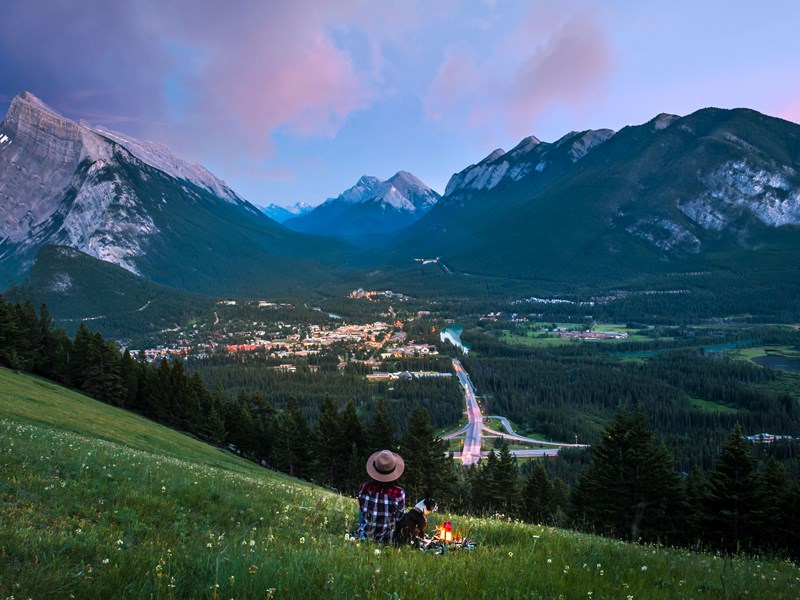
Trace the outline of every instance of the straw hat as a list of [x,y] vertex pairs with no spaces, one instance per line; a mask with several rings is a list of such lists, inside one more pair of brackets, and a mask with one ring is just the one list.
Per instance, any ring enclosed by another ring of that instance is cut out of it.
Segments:
[[404,470],[404,461],[399,455],[388,450],[382,450],[371,455],[367,461],[366,468],[368,475],[373,479],[379,482],[390,482],[394,481],[400,477]]

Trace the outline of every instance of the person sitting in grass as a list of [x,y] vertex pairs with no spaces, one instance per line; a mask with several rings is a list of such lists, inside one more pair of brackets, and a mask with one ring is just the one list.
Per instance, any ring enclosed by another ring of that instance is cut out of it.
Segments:
[[383,450],[370,455],[366,467],[370,480],[361,484],[358,491],[359,517],[358,538],[386,544],[391,543],[396,522],[403,517],[406,503],[405,490],[395,483],[404,471],[404,461],[399,455],[388,450]]

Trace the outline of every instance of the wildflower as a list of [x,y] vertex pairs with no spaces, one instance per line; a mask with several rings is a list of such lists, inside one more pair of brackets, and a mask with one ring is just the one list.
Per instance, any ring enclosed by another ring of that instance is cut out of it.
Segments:
[[552,563],[552,559],[548,558],[547,560],[547,564],[551,564]]
[[249,543],[250,546],[252,547],[256,545],[256,544],[255,540],[251,539]]
[[103,563],[104,565],[109,563],[109,559],[108,558],[104,558],[102,561],[102,565]]
[[269,588],[266,590],[267,594],[267,598],[269,599],[274,598],[276,591],[277,591],[276,588]]
[[301,537],[299,541],[301,545],[305,543],[305,537]]
[[511,551],[509,551],[508,554],[509,557],[513,557],[513,552]]
[[647,568],[649,568],[645,565],[644,564],[641,568],[642,571],[647,571]]
[[381,554],[381,550],[377,548],[374,550],[374,554],[376,555],[380,555]]
[[207,543],[207,548],[212,548],[212,543],[210,542]]
[[248,570],[251,575],[255,575],[257,573],[258,569],[257,565],[253,564],[251,565],[250,565]]

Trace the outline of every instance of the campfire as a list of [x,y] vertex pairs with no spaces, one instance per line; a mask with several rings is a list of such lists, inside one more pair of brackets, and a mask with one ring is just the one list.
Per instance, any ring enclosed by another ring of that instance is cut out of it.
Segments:
[[441,527],[437,527],[437,531],[434,537],[442,541],[447,542],[459,542],[462,537],[457,529],[454,535],[451,521],[445,521]]
[[421,549],[425,551],[431,551],[442,554],[447,550],[459,550],[463,549],[472,550],[476,546],[475,542],[468,540],[458,529],[454,529],[451,521],[446,521],[440,526],[436,527],[435,533],[432,537],[424,536],[422,539],[422,545]]

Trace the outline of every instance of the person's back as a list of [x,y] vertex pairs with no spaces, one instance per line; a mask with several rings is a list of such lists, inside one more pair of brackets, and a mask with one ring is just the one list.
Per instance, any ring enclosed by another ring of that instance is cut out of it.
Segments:
[[372,480],[362,483],[359,489],[358,497],[360,514],[359,536],[365,539],[383,543],[391,543],[396,521],[403,517],[405,506],[405,491],[395,483],[404,470],[404,463],[402,458],[388,450],[374,453],[367,462],[367,471]]

